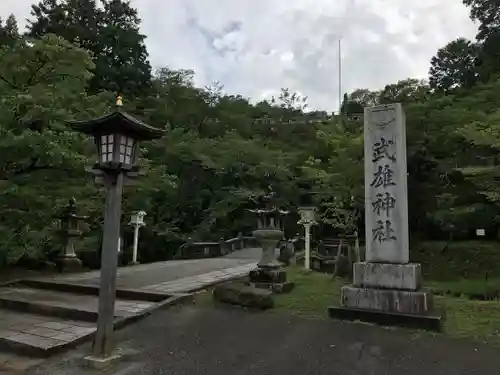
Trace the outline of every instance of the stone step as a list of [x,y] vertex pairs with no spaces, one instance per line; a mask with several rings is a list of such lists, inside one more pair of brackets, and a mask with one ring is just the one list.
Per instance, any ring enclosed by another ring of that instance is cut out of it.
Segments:
[[[16,284],[8,286],[0,287],[0,307],[17,311],[24,312],[46,316],[52,316],[69,319],[76,319],[84,321],[93,322],[97,321],[98,301],[98,296],[94,295],[71,293],[59,291],[34,288]],[[115,305],[115,317],[120,318],[134,315],[153,306],[155,302],[150,302],[135,300],[127,300],[117,299]]]
[[[16,283],[0,287],[0,350],[7,351],[13,351],[19,354],[41,357],[46,357],[69,347],[73,347],[90,338],[95,332],[98,313],[98,296],[87,293],[75,293],[48,289],[49,285],[45,285],[41,288],[30,287],[21,283]],[[127,323],[135,320],[168,300],[168,296],[164,295],[164,301],[156,302],[117,298],[115,305],[115,328],[119,328]],[[145,299],[157,299],[158,296],[147,294]]]
[[5,351],[13,351],[19,354],[38,357],[45,357],[53,354],[59,351],[75,346],[89,338],[95,331],[95,323],[85,321],[52,317],[0,308],[0,350]]

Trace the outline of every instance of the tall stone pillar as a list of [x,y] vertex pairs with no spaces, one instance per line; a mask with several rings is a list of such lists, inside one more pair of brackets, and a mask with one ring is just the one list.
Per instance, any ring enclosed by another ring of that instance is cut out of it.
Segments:
[[440,317],[434,314],[433,294],[428,290],[422,289],[421,265],[409,262],[409,246],[407,180],[406,135],[404,110],[399,103],[365,108],[364,131],[365,204],[366,250],[365,262],[354,263],[353,273],[353,285],[342,287],[340,307],[330,307],[330,315],[334,317],[357,319],[392,324],[415,325],[436,329],[440,327]]

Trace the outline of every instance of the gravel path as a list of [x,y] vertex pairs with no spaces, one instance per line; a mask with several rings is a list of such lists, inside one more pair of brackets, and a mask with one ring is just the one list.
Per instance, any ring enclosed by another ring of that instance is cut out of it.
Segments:
[[[500,351],[489,346],[427,334],[415,334],[400,330],[391,330],[367,325],[334,321],[311,320],[271,313],[252,313],[232,308],[218,308],[187,306],[180,306],[170,310],[157,312],[148,318],[118,333],[118,337],[124,348],[132,348],[138,351],[108,374],[123,375],[197,375],[263,375],[268,374],[291,375],[394,375],[498,375],[500,371]],[[91,375],[99,373],[76,367],[75,360],[90,351],[90,347],[86,345],[77,351],[52,360],[28,375]]]

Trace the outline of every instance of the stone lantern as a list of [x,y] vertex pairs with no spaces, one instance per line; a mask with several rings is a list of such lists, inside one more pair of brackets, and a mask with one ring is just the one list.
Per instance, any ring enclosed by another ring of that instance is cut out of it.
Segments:
[[310,245],[310,236],[311,226],[318,224],[315,220],[315,214],[316,208],[312,206],[305,206],[297,208],[301,218],[297,223],[304,226],[305,232],[305,258],[304,265],[306,269],[310,270],[310,260],[311,256]]
[[75,198],[71,198],[68,204],[57,218],[60,220],[60,232],[64,240],[64,248],[62,253],[56,259],[56,264],[61,271],[79,271],[82,267],[82,262],[77,256],[75,250],[75,242],[82,234],[80,227],[80,222],[88,219],[88,216],[82,216],[77,214],[77,210],[75,206],[76,202]]
[[279,242],[283,237],[283,217],[290,212],[281,210],[276,207],[274,201],[275,194],[272,192],[261,199],[262,207],[248,211],[256,215],[257,219],[257,229],[252,232],[253,236],[257,239],[262,248],[262,255],[256,269],[252,270],[249,275],[250,284],[256,287],[269,289],[278,293],[290,291],[293,287],[293,283],[287,281],[286,272],[283,267],[283,264],[276,259],[276,248]]
[[139,229],[144,226],[146,225],[144,221],[144,216],[146,216],[146,212],[144,211],[139,211],[137,212],[136,212],[131,215],[131,219],[129,223],[134,229],[133,246],[132,265],[138,264],[137,258],[138,248]]
[[107,192],[104,220],[100,283],[97,329],[94,341],[92,356],[88,358],[89,362],[96,364],[113,359],[112,353],[114,348],[112,337],[115,310],[117,262],[120,233],[122,191],[124,184],[131,182],[140,175],[136,165],[139,153],[139,141],[146,141],[162,137],[165,131],[146,124],[122,110],[122,98],[118,95],[115,110],[108,114],[101,117],[89,120],[68,122],[69,126],[75,130],[93,137],[97,150],[97,162],[90,171],[96,176],[96,181],[105,185]]

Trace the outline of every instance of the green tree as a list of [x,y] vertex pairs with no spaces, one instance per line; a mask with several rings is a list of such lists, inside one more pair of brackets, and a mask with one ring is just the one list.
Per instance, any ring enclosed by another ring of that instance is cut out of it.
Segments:
[[482,82],[487,82],[494,77],[500,74],[500,0],[463,0],[463,3],[470,8],[470,18],[478,24],[479,31],[476,38],[480,46],[478,53],[477,65],[480,78]]
[[0,46],[7,45],[13,45],[20,37],[18,29],[17,21],[14,15],[11,14],[7,19],[4,24],[0,17]]
[[115,0],[100,0],[101,9],[95,0],[44,0],[32,7],[32,15],[34,19],[30,21],[28,36],[39,37],[49,33],[55,34],[86,49],[91,52],[95,63],[94,76],[89,87],[93,93],[103,90],[119,92],[130,97],[134,97],[150,87],[151,69],[148,59],[148,55],[144,42],[145,36],[139,33],[140,20],[136,10],[130,6],[129,1]]
[[362,207],[364,169],[363,156],[363,137],[361,128],[349,125],[350,120],[346,120],[342,124],[336,123],[330,123],[319,127],[317,134],[319,143],[323,143],[328,151],[328,158],[309,157],[300,168],[305,179],[312,182],[314,187],[316,203],[320,208],[321,221],[327,228],[332,227],[341,232],[352,232],[358,227],[354,207]]
[[275,104],[276,103],[282,108],[289,110],[303,111],[307,108],[307,97],[295,92],[291,92],[289,88],[282,88],[280,94],[277,99],[274,96],[271,100],[271,103]]
[[96,63],[96,74],[99,80],[94,86],[95,91],[100,89],[116,91],[129,95],[137,95],[149,89],[151,77],[151,68],[148,58],[148,54],[145,44],[145,36],[139,30],[141,21],[136,9],[132,8],[129,1],[117,0],[101,0],[104,10],[102,14],[102,23],[99,29],[98,43],[99,47]]
[[379,95],[379,101],[381,104],[390,103],[399,103],[406,104],[416,102],[421,102],[427,99],[429,92],[429,86],[425,81],[416,79],[411,79],[401,80],[394,84],[386,85]]
[[[43,259],[46,251],[58,250],[54,229],[54,216],[59,208],[72,196],[88,201],[95,193],[95,188],[89,189],[83,166],[88,163],[92,146],[85,138],[68,130],[63,122],[74,116],[92,116],[104,111],[102,98],[90,97],[84,94],[94,66],[87,52],[75,47],[59,37],[49,34],[38,40],[20,40],[12,46],[5,46],[0,49],[0,122],[0,182],[2,186],[2,194],[0,198],[0,215],[2,219],[0,231],[3,240],[0,246],[1,262],[14,263],[27,256]],[[96,206],[89,203],[88,207],[91,211]]]
[[470,8],[470,15],[471,19],[479,23],[479,32],[477,36],[478,41],[483,42],[493,33],[497,31],[500,26],[500,0],[463,0],[463,3]]
[[450,42],[445,46],[437,51],[437,55],[431,59],[431,67],[429,71],[429,84],[431,88],[446,92],[458,88],[467,88],[473,86],[477,80],[477,71],[476,67],[478,50],[478,46],[463,37]]

